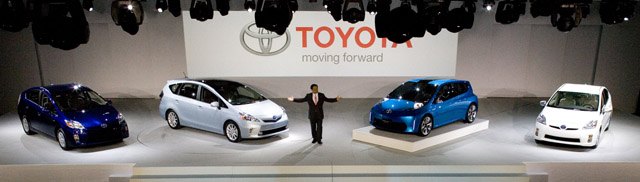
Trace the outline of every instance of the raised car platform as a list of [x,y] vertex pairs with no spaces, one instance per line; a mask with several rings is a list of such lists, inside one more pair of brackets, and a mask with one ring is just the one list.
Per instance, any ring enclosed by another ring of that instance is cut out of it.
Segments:
[[425,137],[418,136],[414,134],[409,134],[395,133],[378,129],[372,126],[355,129],[352,132],[352,139],[363,142],[410,152],[414,152],[433,146],[466,136],[489,128],[489,120],[482,119],[478,119],[473,123],[469,124],[467,123],[457,122],[438,128],[432,130],[432,133]]

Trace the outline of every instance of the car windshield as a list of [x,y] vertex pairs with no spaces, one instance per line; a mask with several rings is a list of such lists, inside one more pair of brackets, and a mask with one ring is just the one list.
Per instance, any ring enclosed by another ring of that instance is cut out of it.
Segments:
[[422,82],[405,82],[390,93],[386,98],[392,99],[396,99],[407,100],[417,102],[426,102],[431,98],[435,91],[436,86]]
[[238,83],[233,82],[221,81],[207,81],[206,84],[210,86],[216,90],[226,101],[233,105],[240,105],[249,104],[257,102],[266,100],[266,98],[249,87]]
[[101,106],[107,105],[109,103],[105,99],[95,92],[85,87],[80,87],[82,88],[62,91],[58,91],[53,93],[54,100],[63,112],[66,111],[73,110],[75,111],[89,109]]
[[571,92],[557,91],[552,97],[549,101],[548,107],[553,107],[566,109],[586,111],[597,111],[599,102],[599,96],[596,94],[592,94],[575,92]]

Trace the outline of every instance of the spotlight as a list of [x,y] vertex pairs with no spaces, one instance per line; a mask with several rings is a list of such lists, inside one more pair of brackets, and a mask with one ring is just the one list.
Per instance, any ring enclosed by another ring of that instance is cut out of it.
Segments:
[[180,0],[168,0],[168,6],[169,10],[174,17],[177,17],[181,15],[181,9]]
[[448,13],[446,17],[447,21],[445,26],[447,30],[453,33],[456,33],[464,29],[468,29],[472,28],[474,20],[474,14],[476,9],[475,4],[472,0],[465,0],[463,4],[458,8],[454,8]]
[[554,13],[557,12],[559,4],[557,0],[533,0],[531,3],[530,11],[531,15],[535,18],[539,16],[549,16]]
[[495,1],[493,0],[484,0],[483,3],[483,8],[487,10],[487,11],[491,11],[493,8],[494,5],[495,7]]
[[257,7],[255,17],[256,26],[276,33],[276,34],[281,35],[285,33],[292,19],[293,15],[293,11],[291,7],[297,8],[297,1],[293,0],[257,0]]
[[631,17],[633,17],[635,8],[637,4],[637,1],[619,0],[603,0],[600,5],[600,13],[601,21],[606,24],[615,24],[630,20]]
[[390,29],[392,29],[389,24],[390,20],[390,8],[391,0],[375,0],[377,12],[378,11],[375,17],[375,31],[378,38],[386,38],[389,34]]
[[585,2],[579,2],[573,1],[575,2],[565,2],[559,6],[558,12],[551,15],[551,21],[552,25],[562,32],[566,32],[571,31],[575,27],[577,27],[580,23],[582,18],[586,18],[589,13],[589,5]]
[[400,6],[389,11],[391,0],[379,0],[377,6],[380,10],[376,16],[376,20],[375,24],[376,28],[376,33],[379,38],[386,38],[391,41],[397,43],[403,43],[414,37],[420,37],[424,36],[424,30],[420,24],[418,14],[412,8],[409,0],[403,0],[400,5]]
[[144,13],[141,5],[139,1],[135,0],[117,0],[112,2],[111,11],[112,18],[116,25],[121,26],[124,31],[132,35],[134,35],[138,32],[139,28],[143,21],[144,17]]
[[167,0],[156,0],[156,7],[157,11],[161,13],[167,10],[168,8],[168,4]]
[[230,9],[229,0],[216,0],[216,8],[220,13],[223,17],[224,16],[228,15]]
[[94,0],[83,0],[82,5],[83,9],[84,9],[91,12],[92,11],[94,10],[93,1]]
[[88,42],[90,34],[89,26],[85,16],[83,8],[80,1],[58,0],[52,0],[48,1],[29,1],[29,5],[32,15],[33,20],[32,29],[35,41],[39,44],[44,45],[50,45],[55,48],[66,50],[77,48],[80,44],[84,44]]
[[331,15],[335,21],[338,21],[342,19],[342,5],[344,4],[344,0],[323,0],[324,7],[326,8],[328,13],[331,14]]
[[366,9],[368,13],[372,14],[370,15],[375,15],[377,13],[377,9],[376,5],[375,0],[369,0],[368,4]]
[[192,19],[195,19],[199,21],[205,21],[213,18],[214,14],[212,5],[211,0],[192,0],[191,2],[190,11],[190,15]]
[[420,18],[422,29],[425,30],[431,34],[434,35],[438,34],[446,23],[447,14],[449,14],[449,8],[451,1],[449,0],[444,1],[436,0],[422,0],[418,2],[418,13]]
[[364,21],[365,15],[364,9],[363,0],[347,0],[344,4],[343,10],[342,15],[343,13],[343,20],[348,22],[354,24],[360,21]]
[[526,2],[521,0],[506,0],[498,3],[497,11],[495,17],[495,21],[502,24],[509,24],[514,23],[518,21],[520,16],[524,15],[526,7]]
[[253,0],[245,0],[244,7],[247,11],[251,12],[255,10],[256,6],[255,1]]
[[29,22],[27,12],[24,4],[22,0],[0,0],[0,28],[7,31],[12,32],[17,32],[29,26]]

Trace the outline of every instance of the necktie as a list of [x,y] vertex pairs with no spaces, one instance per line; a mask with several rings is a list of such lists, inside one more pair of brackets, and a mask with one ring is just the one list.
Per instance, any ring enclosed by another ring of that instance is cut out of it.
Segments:
[[314,92],[313,96],[313,100],[315,105],[317,105],[318,101],[318,94],[315,94]]

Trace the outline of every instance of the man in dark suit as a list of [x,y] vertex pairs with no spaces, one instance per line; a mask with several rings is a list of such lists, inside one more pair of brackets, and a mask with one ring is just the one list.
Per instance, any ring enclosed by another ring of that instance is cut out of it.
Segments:
[[340,95],[335,98],[328,98],[322,93],[318,92],[318,85],[313,83],[310,87],[313,93],[309,93],[303,98],[297,98],[289,97],[287,100],[295,102],[307,102],[309,106],[308,114],[308,118],[310,121],[313,140],[312,143],[318,142],[318,144],[322,144],[322,121],[324,117],[323,106],[323,102],[337,102],[341,99]]

